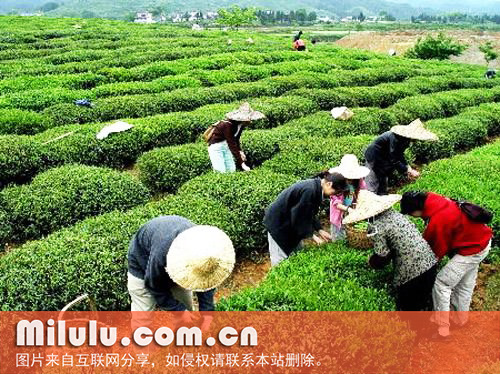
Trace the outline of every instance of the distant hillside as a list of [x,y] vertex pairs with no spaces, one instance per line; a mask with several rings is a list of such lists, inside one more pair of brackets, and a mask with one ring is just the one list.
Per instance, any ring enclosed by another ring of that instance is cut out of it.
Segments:
[[484,13],[493,14],[500,14],[500,1],[496,0],[483,0],[485,1],[469,0],[458,1],[450,0],[442,0],[438,1],[432,0],[390,0],[401,4],[406,3],[412,6],[431,7],[442,12],[457,12],[476,13],[480,14]]
[[[162,7],[167,12],[181,12],[198,10],[205,11],[212,11],[235,4],[242,6],[253,6],[265,9],[280,10],[288,11],[303,8],[309,11],[315,11],[321,15],[339,16],[358,15],[361,10],[366,15],[377,15],[382,11],[386,11],[401,19],[408,19],[413,15],[417,15],[424,10],[405,4],[398,4],[383,0],[54,0],[52,1],[64,4],[57,9],[48,13],[47,15],[80,17],[84,13],[109,18],[123,18],[132,12],[151,9],[158,6]],[[26,4],[27,1],[17,0],[1,0],[0,11],[6,11],[18,4]],[[30,1],[38,6],[43,1],[38,0]],[[433,12],[427,9],[428,14]]]
[[51,0],[28,0],[30,1],[24,0],[0,0],[0,13],[7,13],[11,11],[15,10],[19,12],[29,12],[33,11],[45,3]]

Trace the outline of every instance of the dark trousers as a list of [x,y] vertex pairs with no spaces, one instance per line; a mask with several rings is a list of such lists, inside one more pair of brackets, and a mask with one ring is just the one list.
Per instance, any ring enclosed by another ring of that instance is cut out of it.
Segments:
[[435,281],[437,273],[437,264],[425,272],[402,285],[397,288],[396,305],[398,310],[403,311],[413,311],[432,310],[432,291]]
[[365,178],[365,182],[368,190],[378,195],[388,195],[388,183],[389,179],[387,174],[382,172],[379,170],[375,169],[373,163],[365,162],[365,166],[370,169],[369,175]]

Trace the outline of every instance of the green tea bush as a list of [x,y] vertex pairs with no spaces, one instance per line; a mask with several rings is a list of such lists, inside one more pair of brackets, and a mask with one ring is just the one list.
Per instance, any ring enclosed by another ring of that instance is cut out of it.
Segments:
[[339,138],[325,138],[320,136],[307,138],[290,142],[284,145],[280,152],[270,160],[263,163],[262,168],[266,170],[270,170],[274,172],[290,175],[303,179],[311,177],[322,171],[338,165],[344,154],[349,153],[355,154],[362,161],[364,158],[364,151],[368,145],[373,140],[373,136],[365,135],[360,136],[347,136]]
[[249,172],[223,174],[212,172],[193,179],[182,186],[179,190],[180,195],[190,194],[211,199],[215,199],[225,205],[234,215],[234,224],[238,229],[238,236],[233,239],[237,247],[243,253],[265,246],[265,229],[262,222],[265,210],[281,191],[288,187],[297,180],[293,177],[264,170],[257,169]]
[[317,247],[313,247],[302,250],[272,269],[264,281],[256,288],[246,290],[228,298],[223,298],[217,306],[218,310],[245,311],[249,310],[268,311],[352,311],[395,310],[394,300],[390,292],[390,276],[388,271],[379,272],[369,268],[367,261],[367,253],[350,249],[339,243]]
[[0,80],[0,92],[7,94],[30,90],[34,90],[58,88],[65,88],[78,90],[82,89],[83,90],[90,89],[100,84],[105,82],[105,77],[94,73],[85,73],[81,74],[70,74],[58,75],[36,76],[21,76]]
[[29,110],[11,109],[0,109],[0,135],[9,134],[24,134],[29,135],[38,133],[44,131],[47,127],[47,118],[43,115]]
[[435,142],[417,142],[412,144],[411,151],[415,156],[417,161],[425,163],[436,159],[450,157],[463,151],[485,143],[487,140],[488,136],[497,136],[500,132],[500,104],[484,104],[474,108],[469,108],[458,115],[447,119],[438,119],[427,122],[427,128],[434,132],[438,135],[439,140]]
[[61,88],[53,88],[51,89],[47,89],[31,90],[0,96],[0,108],[14,108],[40,111],[51,106],[62,103],[70,103],[74,105],[73,101],[84,98],[89,99],[95,98],[91,91],[85,90],[77,90]]
[[[301,87],[316,88],[330,88],[345,85],[375,84],[393,80],[403,80],[415,72],[393,68],[382,71],[370,70],[371,81],[360,80],[357,74],[347,71],[341,71],[335,74],[314,73],[310,72],[267,78],[260,81],[248,83],[230,83],[208,88],[184,88],[165,93],[120,96],[103,98],[95,101],[95,108],[84,111],[72,104],[57,104],[44,110],[44,114],[49,118],[51,126],[59,126],[71,123],[81,123],[97,121],[106,121],[119,118],[130,118],[143,117],[161,113],[192,110],[201,106],[213,103],[224,103],[256,97],[265,96],[279,96],[287,92]],[[352,92],[344,89],[344,93],[347,98]]]
[[35,174],[44,168],[44,164],[42,156],[43,152],[41,146],[30,137],[28,136],[0,135],[0,188],[12,182],[22,182],[30,178]]
[[30,184],[6,188],[0,191],[0,200],[3,204],[3,209],[7,217],[5,224],[11,227],[9,234],[0,238],[0,242],[4,241],[18,242],[37,238],[52,232],[62,227],[71,225],[87,217],[101,214],[115,210],[126,210],[149,201],[150,196],[146,188],[130,175],[109,169],[95,167],[75,165],[69,165],[58,168],[52,169],[37,176]]
[[174,146],[156,149],[145,154],[140,157],[137,162],[137,166],[140,172],[140,180],[151,190],[157,192],[175,192],[179,186],[193,178],[207,172],[211,166],[206,144],[200,143],[185,144],[187,145]]
[[0,310],[58,310],[81,294],[87,293],[96,299],[98,310],[129,310],[130,302],[126,286],[127,262],[126,257],[130,240],[141,225],[151,219],[161,215],[181,215],[198,224],[214,225],[224,230],[232,238],[236,237],[231,213],[221,204],[214,200],[200,198],[195,195],[170,196],[156,202],[124,212],[114,212],[87,219],[69,228],[58,231],[44,239],[28,243],[0,257]]
[[164,91],[168,91],[182,88],[195,87],[201,87],[201,82],[199,80],[187,75],[178,75],[174,76],[170,76],[159,78],[150,82],[124,82],[104,84],[98,86],[91,92],[98,98],[126,95],[139,94],[158,93]]
[[421,96],[417,103],[408,99],[402,99],[391,108],[404,123],[408,123],[417,117],[423,120],[434,118],[447,117],[458,114],[464,108],[477,105],[481,103],[493,102],[499,100],[500,87],[496,87],[489,90],[479,89],[467,89],[436,93],[429,95]]

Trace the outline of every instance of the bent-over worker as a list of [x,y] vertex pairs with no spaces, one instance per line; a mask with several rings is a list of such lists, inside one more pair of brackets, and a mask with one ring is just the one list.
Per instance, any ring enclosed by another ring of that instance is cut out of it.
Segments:
[[[469,311],[480,263],[485,259],[491,248],[492,231],[486,224],[472,220],[459,206],[457,202],[445,197],[431,192],[409,191],[404,194],[401,204],[401,212],[407,214],[424,219],[427,223],[424,233],[424,237],[440,261],[445,256],[452,258],[439,272],[432,292],[435,312],[450,312],[450,305],[455,311],[462,312]],[[438,326],[437,339],[449,337],[450,319],[449,313],[436,313],[434,320]],[[468,320],[467,313],[454,313],[451,320],[458,326],[464,326]]]
[[241,135],[245,127],[253,121],[265,118],[264,114],[260,112],[252,110],[249,103],[245,103],[238,109],[226,114],[226,119],[219,122],[214,126],[213,131],[208,141],[209,146],[208,150],[213,170],[224,173],[229,172],[235,172],[237,167],[245,171],[249,171],[250,167],[246,163],[246,156],[242,150],[240,142]]
[[375,139],[368,147],[365,152],[366,165],[371,171],[366,180],[368,190],[380,195],[384,195],[388,193],[388,181],[390,176],[397,170],[402,173],[406,173],[411,178],[417,178],[421,175],[408,164],[405,158],[404,152],[414,140],[432,141],[437,140],[437,136],[431,132],[425,129],[423,123],[418,119],[405,126],[395,126]]
[[396,194],[381,196],[366,190],[360,190],[358,197],[358,202],[355,209],[349,210],[349,214],[344,219],[344,224],[350,224],[369,219],[372,225],[374,249],[374,253],[369,260],[369,264],[375,269],[381,269],[392,261],[394,265],[394,283],[396,290],[396,305],[398,310],[407,311],[429,310],[431,306],[431,294],[437,271],[437,259],[433,252],[414,224],[401,214],[395,211],[392,206],[401,200],[401,195]]
[[[345,178],[338,173],[332,174],[324,172],[314,178],[297,182],[280,193],[276,199],[266,210],[264,224],[268,232],[269,249],[272,267],[276,265],[296,251],[301,250],[301,241],[312,236],[317,245],[331,240],[331,234],[321,229],[321,224],[317,216],[324,199],[345,190],[346,186]],[[318,231],[318,235],[313,234]]]
[[[192,292],[196,292],[200,311],[214,311],[214,289],[219,285],[231,274],[235,261],[235,252],[230,238],[221,230],[215,227],[196,225],[187,219],[179,216],[161,216],[151,220],[142,226],[131,240],[128,253],[128,289],[131,299],[131,311],[153,311],[156,307],[168,311],[193,311],[192,298]],[[185,318],[189,320],[189,314],[185,314]]]

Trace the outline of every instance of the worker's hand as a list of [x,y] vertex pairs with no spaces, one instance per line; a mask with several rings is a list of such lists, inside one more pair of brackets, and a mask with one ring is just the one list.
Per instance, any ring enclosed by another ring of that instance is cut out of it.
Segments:
[[242,162],[246,162],[247,160],[247,158],[244,152],[242,151],[240,151],[240,155],[242,160],[244,161]]
[[213,320],[213,316],[205,315],[202,319],[201,327],[202,332],[206,332],[209,331],[211,324]]
[[420,173],[416,170],[412,168],[409,168],[408,172],[408,176],[413,179],[416,179],[420,177]]
[[244,162],[241,166],[244,171],[250,171],[251,169],[252,168],[248,167]]
[[324,230],[319,230],[318,232],[321,238],[325,241],[331,241],[332,239],[331,234]]
[[318,235],[313,235],[313,240],[317,245],[321,245],[325,243],[325,240],[320,237],[316,236]]

